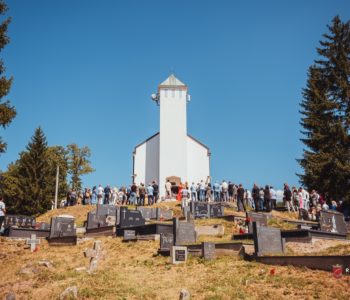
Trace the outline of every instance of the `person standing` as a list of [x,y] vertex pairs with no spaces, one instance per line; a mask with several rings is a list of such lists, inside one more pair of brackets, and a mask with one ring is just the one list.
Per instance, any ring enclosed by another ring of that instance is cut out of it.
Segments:
[[165,188],[166,194],[165,198],[167,199],[171,199],[172,198],[171,191],[172,184],[171,184],[169,179],[167,179],[167,182],[165,184]]
[[276,209],[277,205],[277,194],[273,187],[274,186],[270,186],[270,193],[271,205],[271,209]]
[[139,190],[139,201],[138,205],[140,206],[144,206],[145,201],[145,197],[146,191],[145,187],[143,183],[140,183]]
[[284,199],[287,206],[288,212],[290,212],[291,207],[294,213],[295,211],[294,206],[292,202],[292,193],[288,185],[288,184],[285,183],[284,186]]
[[0,230],[1,232],[2,225],[5,219],[6,209],[5,203],[4,202],[2,196],[0,196]]
[[245,191],[242,185],[243,184],[239,184],[237,191],[237,207],[238,211],[246,211],[246,208],[244,203],[244,199]]
[[131,205],[137,205],[137,185],[134,183],[133,183],[130,188],[131,192],[130,190],[129,203]]
[[104,190],[101,184],[100,183],[97,189],[97,196],[98,202],[96,203],[100,204],[103,204],[103,196]]
[[191,201],[196,201],[196,186],[194,182],[192,182],[192,184],[190,188],[191,194]]
[[153,189],[154,203],[157,203],[158,201],[159,191],[159,187],[156,181],[153,181],[152,185]]
[[206,190],[205,185],[203,181],[204,180],[201,180],[200,185],[199,201],[203,202],[205,199],[205,192]]
[[228,184],[224,179],[222,182],[222,186],[223,200],[224,202],[228,202],[229,198],[228,200],[229,197],[228,196]]
[[92,190],[92,193],[91,204],[96,205],[97,203],[97,188],[95,185]]
[[109,202],[111,191],[109,183],[104,189],[104,204],[109,204]]
[[150,183],[147,187],[147,191],[148,205],[153,205],[154,201],[154,190],[152,184]]
[[220,200],[220,186],[218,182],[216,181],[214,184],[213,188],[214,192],[214,200],[215,202],[219,202]]
[[267,212],[270,212],[271,210],[271,200],[270,189],[268,185],[266,185],[264,191],[264,204]]
[[258,186],[254,183],[254,185],[252,191],[252,196],[254,203],[256,213],[257,211],[258,213],[259,207],[259,192],[260,190]]

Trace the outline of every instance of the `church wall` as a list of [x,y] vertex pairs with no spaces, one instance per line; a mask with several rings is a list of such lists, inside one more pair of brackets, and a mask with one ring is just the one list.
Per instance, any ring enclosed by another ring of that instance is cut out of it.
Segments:
[[151,139],[140,145],[136,149],[134,161],[134,174],[138,174],[135,178],[135,183],[138,184],[142,183],[147,184],[155,180],[159,183],[159,134]]
[[187,174],[189,186],[193,182],[197,183],[202,180],[206,181],[208,176],[210,175],[210,158],[208,155],[208,149],[203,146],[199,143],[192,139],[193,138],[187,137],[187,152],[188,176]]

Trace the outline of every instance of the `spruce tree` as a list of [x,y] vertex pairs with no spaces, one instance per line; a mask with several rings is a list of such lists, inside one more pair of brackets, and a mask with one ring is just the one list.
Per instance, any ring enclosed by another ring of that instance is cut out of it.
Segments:
[[[4,75],[5,71],[5,67],[3,62],[0,58],[0,127],[6,128],[11,122],[16,115],[16,111],[14,107],[10,103],[8,100],[4,100],[3,98],[6,97],[10,90],[13,78],[8,78]],[[0,52],[9,42],[9,37],[7,36],[7,32],[8,26],[11,20],[10,18],[6,18],[0,25]],[[0,1],[0,15],[4,15],[7,10],[7,5],[1,0]],[[0,153],[5,152],[7,146],[0,136]]]
[[299,174],[301,183],[309,189],[316,189],[322,193],[334,199],[350,199],[350,140],[349,136],[350,120],[350,87],[349,83],[350,75],[350,22],[342,23],[339,17],[335,17],[329,27],[329,34],[324,35],[325,40],[320,42],[320,46],[317,50],[319,57],[313,66],[309,68],[307,86],[303,91],[303,100],[301,104],[301,112],[302,116],[301,123],[303,129],[302,133],[305,137],[300,140],[308,147],[304,151],[303,158],[298,161],[304,170],[304,174]]

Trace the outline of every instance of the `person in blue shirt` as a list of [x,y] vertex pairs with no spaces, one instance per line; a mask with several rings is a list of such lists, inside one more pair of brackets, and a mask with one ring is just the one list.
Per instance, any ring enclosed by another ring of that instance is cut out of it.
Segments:
[[220,200],[220,184],[216,181],[213,186],[214,194],[214,201],[217,202]]
[[191,199],[192,201],[196,201],[196,186],[194,182],[193,182],[190,188],[191,195]]
[[151,183],[147,186],[147,193],[148,201],[148,205],[153,205],[154,203],[154,189]]

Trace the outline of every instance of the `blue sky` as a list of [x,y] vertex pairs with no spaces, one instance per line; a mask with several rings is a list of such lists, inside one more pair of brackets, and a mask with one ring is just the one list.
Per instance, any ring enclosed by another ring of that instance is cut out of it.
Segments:
[[11,42],[0,55],[4,60],[8,74],[15,77],[9,98],[16,107],[19,114],[7,130],[0,129],[0,134],[8,143],[8,152],[0,156],[0,169],[5,170],[8,164],[18,158],[18,153],[25,148],[36,127],[42,126],[50,145],[66,145],[74,142],[81,146],[88,145],[92,152],[91,162],[97,172],[83,177],[85,185],[106,184],[119,185],[131,182],[133,147],[159,130],[159,108],[152,103],[150,96],[173,69],[177,77],[188,85],[192,100],[188,106],[188,132],[211,148],[211,174],[214,179],[227,179],[251,187],[254,181],[262,185],[268,183],[281,188],[283,183],[298,184],[296,173],[301,171],[295,159],[302,155],[299,107],[302,89],[306,83],[307,69],[316,57],[316,47],[332,18],[337,14],[344,20],[350,20],[350,1],[344,1],[151,1],[86,1],[8,0],[9,14],[13,18],[9,30]]

